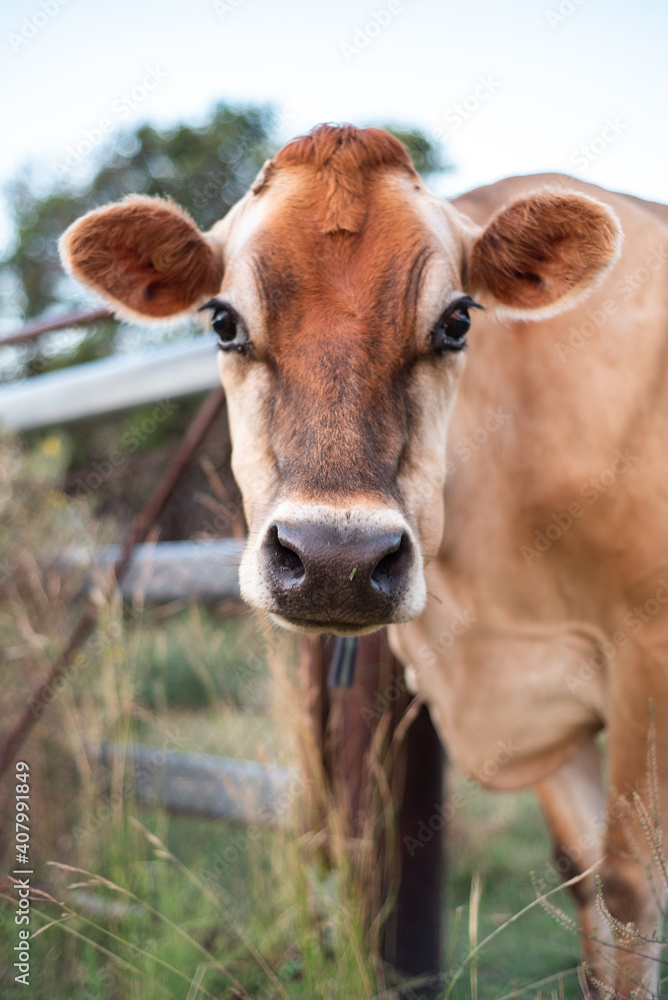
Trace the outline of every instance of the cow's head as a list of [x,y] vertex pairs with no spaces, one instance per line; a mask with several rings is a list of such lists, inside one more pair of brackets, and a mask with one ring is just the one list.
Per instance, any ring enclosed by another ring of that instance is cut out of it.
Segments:
[[465,360],[466,333],[478,303],[527,320],[561,311],[583,295],[615,259],[620,238],[617,221],[605,206],[580,194],[547,189],[508,204],[482,230],[425,189],[402,144],[381,130],[323,126],[288,145],[264,167],[251,191],[207,235],[170,202],[135,196],[82,217],[62,238],[63,258],[71,273],[110,301],[121,315],[143,320],[168,318],[200,306],[208,311],[220,341],[220,373],[226,393],[233,444],[233,469],[243,494],[250,536],[241,571],[242,592],[250,604],[296,629],[358,633],[419,616],[425,603],[424,559],[436,553],[442,532],[447,426]]

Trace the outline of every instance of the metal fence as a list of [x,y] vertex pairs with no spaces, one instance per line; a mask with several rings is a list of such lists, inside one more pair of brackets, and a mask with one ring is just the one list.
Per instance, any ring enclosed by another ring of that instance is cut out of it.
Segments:
[[[17,431],[48,427],[162,400],[196,394],[219,385],[214,337],[206,335],[129,355],[117,356],[41,375],[0,387],[0,428]],[[259,822],[259,816],[275,815],[274,802],[294,776],[276,765],[172,751],[156,764],[156,748],[138,746],[132,749],[104,743],[100,751],[100,762],[109,766],[122,755],[134,764],[137,796],[145,804],[159,804],[170,811],[221,817],[240,822]],[[244,543],[233,539],[140,544],[136,533],[125,544],[92,551],[83,548],[64,551],[56,558],[61,568],[97,567],[112,573],[116,566],[119,588],[124,599],[162,603],[191,598],[207,601],[240,600],[238,570]],[[104,309],[35,322],[0,339],[0,347],[34,339],[46,333],[111,317]],[[21,740],[28,734],[19,724],[14,731]],[[143,518],[142,529],[150,525],[151,514]]]

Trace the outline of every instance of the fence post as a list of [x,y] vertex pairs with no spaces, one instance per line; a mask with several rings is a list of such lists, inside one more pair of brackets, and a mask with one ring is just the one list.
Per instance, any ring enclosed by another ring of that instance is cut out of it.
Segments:
[[[412,996],[430,995],[441,967],[442,813],[429,825],[442,801],[443,752],[425,706],[412,701],[403,681],[403,668],[391,653],[384,630],[359,639],[354,684],[349,688],[327,688],[327,677],[334,646],[333,636],[305,637],[302,646],[302,671],[309,693],[310,718],[323,770],[351,841],[372,835],[374,881],[360,886],[369,896],[369,923],[382,957],[403,974],[420,979],[422,986],[413,987]],[[378,927],[377,916],[388,901],[393,901],[383,929]],[[388,789],[394,809],[386,810]],[[427,838],[422,830],[429,830],[433,835]],[[391,814],[392,829],[386,829]]]

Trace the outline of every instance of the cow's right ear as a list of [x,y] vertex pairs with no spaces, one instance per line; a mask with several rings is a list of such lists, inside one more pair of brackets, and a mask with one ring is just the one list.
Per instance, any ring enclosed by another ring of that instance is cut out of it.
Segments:
[[202,233],[187,213],[170,201],[133,194],[122,202],[92,211],[75,222],[62,236],[59,247],[63,264],[72,276],[101,295],[119,315],[135,319],[159,319],[177,316],[220,290],[223,271],[222,252],[211,237]]

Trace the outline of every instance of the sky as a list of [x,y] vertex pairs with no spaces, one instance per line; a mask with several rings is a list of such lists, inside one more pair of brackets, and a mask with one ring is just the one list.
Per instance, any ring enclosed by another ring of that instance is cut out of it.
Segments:
[[[124,126],[144,121],[200,120],[216,101],[273,103],[279,114],[280,138],[286,140],[323,121],[417,125],[441,141],[456,170],[431,184],[446,197],[511,174],[557,171],[654,200],[668,201],[668,132],[665,109],[668,92],[668,4],[663,0],[428,0],[330,0],[324,4],[313,0],[122,0],[4,0],[0,8],[0,63],[2,142],[0,146],[0,185],[32,159],[51,172],[86,141],[117,135]],[[7,238],[8,215],[0,215],[0,242]]]

